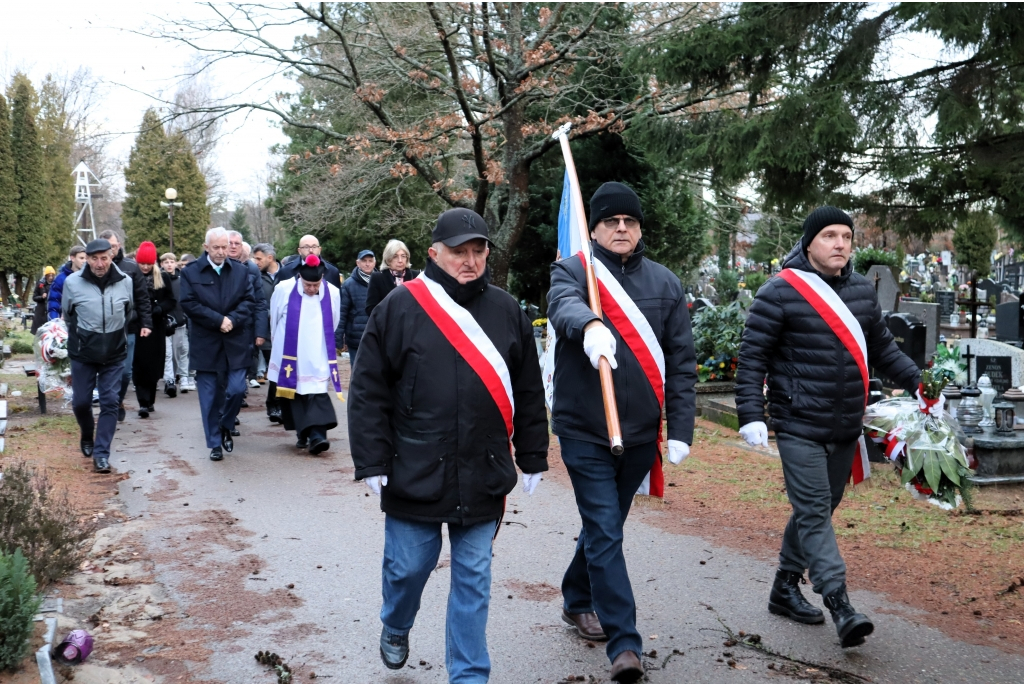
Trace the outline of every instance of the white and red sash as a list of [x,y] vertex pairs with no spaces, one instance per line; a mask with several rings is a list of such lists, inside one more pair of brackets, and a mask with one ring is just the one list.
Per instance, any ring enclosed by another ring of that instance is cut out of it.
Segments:
[[[602,310],[636,358],[650,383],[657,399],[659,409],[665,405],[665,362],[663,350],[649,322],[615,278],[600,260],[594,258],[593,263],[597,280]],[[658,444],[659,454],[640,492],[658,497],[664,497],[664,481],[661,458],[663,438],[660,415]],[[588,265],[582,250],[578,255],[586,270]]]
[[[788,268],[780,271],[779,276],[793,287],[815,310],[837,336],[856,362],[863,381],[865,406],[867,405],[869,386],[868,359],[866,342],[862,328],[856,318],[834,290],[830,287],[816,274]],[[867,456],[865,439],[862,434],[858,442],[858,450],[855,458],[851,475],[854,485],[870,477],[870,466]]]
[[502,415],[509,440],[513,437],[514,403],[511,378],[507,365],[493,343],[472,315],[450,297],[441,285],[421,273],[416,279],[406,282],[405,286],[445,337],[481,379]]

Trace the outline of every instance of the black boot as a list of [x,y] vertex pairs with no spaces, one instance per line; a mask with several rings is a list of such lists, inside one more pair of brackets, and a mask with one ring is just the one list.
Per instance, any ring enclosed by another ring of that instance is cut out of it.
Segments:
[[864,638],[872,633],[874,627],[870,620],[864,615],[856,612],[849,601],[845,584],[824,597],[824,603],[831,613],[843,648],[852,647],[864,643]]
[[823,612],[809,603],[800,591],[799,585],[803,578],[802,574],[779,569],[776,574],[775,580],[770,593],[769,611],[774,614],[787,617],[804,624],[821,624],[825,621]]

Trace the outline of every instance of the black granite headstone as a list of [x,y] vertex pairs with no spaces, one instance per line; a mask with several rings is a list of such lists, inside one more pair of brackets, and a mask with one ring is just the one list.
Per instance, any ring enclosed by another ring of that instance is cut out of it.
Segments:
[[996,310],[996,339],[1003,342],[1015,343],[1021,341],[1021,304],[1015,300],[997,305]]
[[984,374],[988,375],[996,392],[1001,394],[1007,391],[1012,385],[1012,358],[1005,356],[985,356],[979,355],[976,359],[978,377]]
[[919,368],[923,369],[926,365],[927,348],[926,341],[927,329],[920,319],[913,315],[902,313],[894,313],[889,315],[887,319],[888,327],[901,351],[912,359]]
[[942,322],[948,322],[950,316],[957,311],[955,301],[956,297],[956,293],[952,291],[938,291],[935,295],[937,303],[941,306],[940,315]]

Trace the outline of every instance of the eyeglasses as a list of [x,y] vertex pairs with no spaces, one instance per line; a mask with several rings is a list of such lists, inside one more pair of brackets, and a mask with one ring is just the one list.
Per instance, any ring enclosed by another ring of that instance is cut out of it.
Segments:
[[625,227],[629,230],[633,230],[639,227],[640,223],[638,219],[631,217],[617,218],[611,217],[613,218],[607,218],[600,221],[602,227],[608,230],[613,230],[617,229],[620,223],[624,223]]
[[305,246],[300,246],[299,245],[298,250],[302,251],[303,250],[307,251],[320,249],[320,245],[315,245],[311,246],[307,245]]

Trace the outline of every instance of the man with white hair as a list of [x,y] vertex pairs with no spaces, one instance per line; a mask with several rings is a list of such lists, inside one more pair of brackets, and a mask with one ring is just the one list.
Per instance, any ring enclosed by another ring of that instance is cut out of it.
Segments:
[[251,335],[256,298],[248,269],[244,264],[228,258],[229,236],[225,228],[217,227],[207,231],[204,245],[205,253],[182,270],[180,279],[181,307],[192,323],[190,335],[190,365],[195,371],[207,446],[211,450],[210,459],[216,461],[223,459],[223,451],[231,452],[233,448],[232,431],[245,393],[245,375],[251,361],[253,340]]

